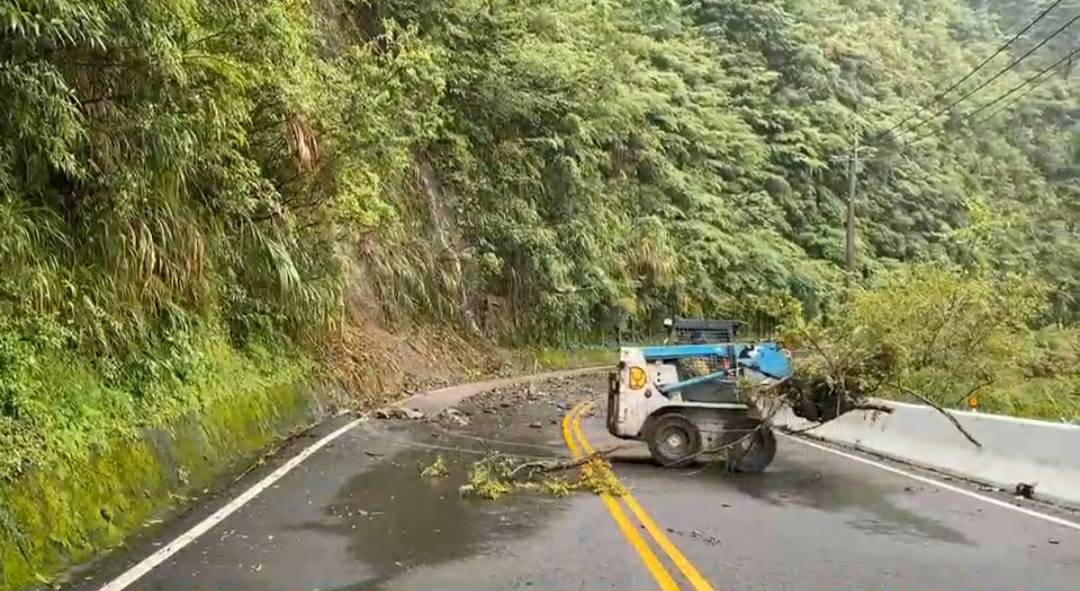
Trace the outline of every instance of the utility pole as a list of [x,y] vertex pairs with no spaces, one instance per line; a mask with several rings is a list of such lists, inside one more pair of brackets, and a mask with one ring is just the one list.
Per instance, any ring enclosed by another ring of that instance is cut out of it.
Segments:
[[847,167],[849,186],[847,202],[846,222],[845,265],[849,280],[856,271],[856,256],[855,233],[856,218],[855,211],[855,203],[857,192],[857,177],[862,161],[860,154],[860,145],[854,144],[848,155],[834,158],[833,161],[843,161],[847,163]]
[[860,162],[859,155],[859,146],[855,144],[848,160],[849,192],[847,204],[845,259],[846,269],[849,274],[853,274],[856,270],[855,221],[855,202],[857,191],[857,175]]

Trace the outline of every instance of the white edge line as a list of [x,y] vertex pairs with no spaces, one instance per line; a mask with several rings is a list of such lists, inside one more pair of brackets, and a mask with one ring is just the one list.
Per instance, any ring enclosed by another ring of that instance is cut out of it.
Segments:
[[799,437],[781,433],[785,438],[793,440],[807,446],[874,467],[959,494],[980,500],[993,505],[1008,509],[1039,519],[1065,527],[1080,531],[1080,523],[1073,522],[1062,518],[1046,514],[990,497],[953,485],[909,472],[872,460],[826,446],[811,442]]
[[158,566],[231,515],[287,474],[313,454],[360,423],[364,419],[356,419],[327,435],[280,466],[268,475],[228,503],[172,541],[102,587],[99,591],[121,591]]

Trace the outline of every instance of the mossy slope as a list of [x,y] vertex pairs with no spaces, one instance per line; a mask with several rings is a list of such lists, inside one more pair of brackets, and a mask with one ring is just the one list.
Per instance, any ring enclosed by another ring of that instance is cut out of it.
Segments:
[[325,415],[324,396],[299,382],[283,382],[274,386],[240,390],[229,396],[216,399],[165,427],[145,429],[135,437],[121,436],[103,443],[100,450],[87,457],[58,461],[9,482],[0,483],[0,590],[20,589],[47,582],[56,573],[120,542],[125,536],[155,514],[176,506],[187,492],[202,489],[219,476],[237,470],[270,445]]

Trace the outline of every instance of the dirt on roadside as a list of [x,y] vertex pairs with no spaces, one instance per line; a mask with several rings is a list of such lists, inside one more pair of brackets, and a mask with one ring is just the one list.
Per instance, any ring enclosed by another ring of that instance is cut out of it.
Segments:
[[[606,458],[570,458],[563,436],[562,419],[574,405],[584,400],[594,400],[604,392],[605,381],[602,375],[591,375],[557,378],[485,391],[430,417],[414,410],[411,418],[435,428],[430,443],[436,450],[428,460],[424,473],[442,473],[445,453],[464,479],[461,488],[462,495],[493,500],[507,494],[536,491],[555,496],[565,496],[579,490],[621,495],[623,489],[614,477]],[[471,456],[462,462],[461,453]]]
[[[599,400],[606,393],[606,376],[600,373],[581,376],[557,378],[526,384],[494,389],[475,395],[456,408],[467,419],[470,432],[496,435],[498,439],[535,443],[544,442],[556,448],[563,448],[561,420],[574,404],[587,399]],[[459,429],[464,426],[460,420],[453,418],[453,413],[442,413],[432,419],[448,429]]]
[[[347,394],[346,405],[365,410],[387,405],[414,394],[457,384],[541,372],[536,353],[526,350],[507,350],[479,337],[467,338],[447,327],[418,325],[390,331],[373,319],[367,318],[360,322],[347,325],[320,344],[320,361],[331,377]],[[561,361],[567,368],[595,364],[592,358],[575,359],[574,353],[567,353]],[[516,392],[498,392],[485,395],[489,397],[507,394],[513,396]],[[545,369],[559,369],[547,362]]]

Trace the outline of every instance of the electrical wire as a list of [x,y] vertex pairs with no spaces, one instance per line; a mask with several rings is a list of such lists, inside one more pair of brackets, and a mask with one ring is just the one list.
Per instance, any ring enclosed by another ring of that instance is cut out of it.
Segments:
[[972,77],[1026,33],[1064,0],[1055,0],[1022,29],[1010,38],[1007,42],[1000,46],[990,55],[965,75],[950,86],[936,95],[930,100],[896,124],[875,137],[875,141],[891,133],[930,108],[933,104],[942,99]]
[[[1053,75],[1054,71],[1080,54],[1080,48],[1077,48],[1050,65],[1045,67],[987,103],[981,105],[961,118],[958,125],[971,120],[971,125],[981,123],[1029,94]],[[978,119],[972,120],[978,114],[1006,99],[1026,86],[1030,86],[1028,90],[1009,101],[1001,107]],[[936,133],[934,130],[930,132],[918,135],[912,140],[903,144],[906,147],[921,139],[924,139]]]
[[969,119],[980,112],[999,102],[1026,85],[1030,85],[1026,90],[980,118],[970,121],[973,126],[983,122],[991,118],[1027,96],[1047,81],[1065,64],[1080,53],[1080,47],[1050,66],[1046,68],[1009,91],[965,116],[965,120]]
[[1059,35],[1078,20],[1080,20],[1080,13],[1071,19],[1049,36],[1027,51],[1025,53],[997,72],[990,78],[952,102],[933,113],[932,115],[919,121],[914,126],[907,129],[906,131],[911,132],[925,125],[939,116],[970,97],[990,84],[1012,69],[1047,43]]

